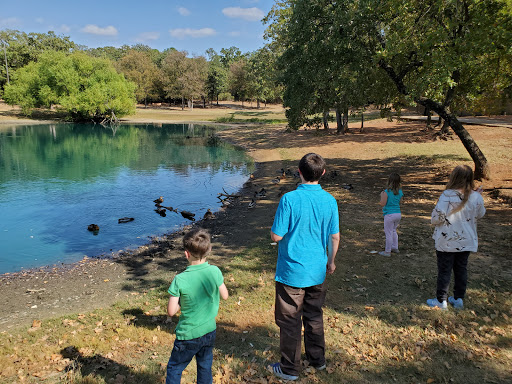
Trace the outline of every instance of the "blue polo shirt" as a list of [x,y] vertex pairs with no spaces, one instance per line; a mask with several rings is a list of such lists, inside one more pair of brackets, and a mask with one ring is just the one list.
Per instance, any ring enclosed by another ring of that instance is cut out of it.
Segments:
[[289,286],[301,288],[313,286],[323,283],[326,275],[327,251],[330,235],[339,233],[339,217],[336,199],[327,192],[323,190],[319,184],[301,184],[295,190],[285,194],[281,199],[275,215],[272,232],[283,238],[279,243],[275,280]]

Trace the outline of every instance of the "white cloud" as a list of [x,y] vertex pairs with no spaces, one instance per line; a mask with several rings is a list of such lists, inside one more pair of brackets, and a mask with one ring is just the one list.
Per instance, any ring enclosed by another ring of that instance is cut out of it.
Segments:
[[142,43],[159,39],[160,35],[160,33],[158,32],[142,32],[144,33],[140,33],[135,39],[136,42]]
[[96,35],[111,36],[117,36],[118,32],[118,30],[114,27],[113,26],[101,27],[91,24],[87,24],[81,31],[83,32]]
[[44,19],[40,17],[38,18],[36,18],[35,21],[40,24],[42,24],[44,21]]
[[184,28],[179,28],[177,29],[173,29],[169,30],[170,36],[182,39],[187,37],[198,38],[206,37],[216,35],[216,31],[215,30],[211,28],[193,29],[188,28],[182,29]]
[[179,14],[183,16],[189,16],[191,13],[188,9],[183,7],[179,7],[178,10]]
[[21,20],[15,17],[9,17],[11,18],[0,19],[0,28],[10,28],[18,26],[20,23],[21,25]]
[[237,37],[241,35],[241,32],[237,31],[232,31],[227,34],[232,37]]
[[259,21],[265,16],[263,11],[256,7],[250,8],[233,7],[223,8],[222,12],[225,16],[231,18],[238,18],[249,21]]
[[59,28],[63,33],[67,33],[70,32],[71,28],[67,25],[66,24],[62,24]]

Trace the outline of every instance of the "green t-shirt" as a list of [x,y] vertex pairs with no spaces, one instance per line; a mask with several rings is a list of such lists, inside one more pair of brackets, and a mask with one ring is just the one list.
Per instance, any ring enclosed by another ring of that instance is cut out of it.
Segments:
[[180,298],[181,313],[178,324],[176,328],[176,338],[180,340],[188,340],[200,337],[216,329],[216,325],[215,318],[218,312],[220,296],[219,292],[219,288],[223,283],[223,277],[221,272],[217,266],[210,265],[206,262],[198,265],[189,265],[184,272],[177,274],[169,287],[168,293],[173,296]]

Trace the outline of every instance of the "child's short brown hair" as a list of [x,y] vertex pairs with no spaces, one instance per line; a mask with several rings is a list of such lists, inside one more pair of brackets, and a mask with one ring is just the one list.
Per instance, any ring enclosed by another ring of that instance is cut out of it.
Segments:
[[196,228],[186,233],[183,239],[183,245],[186,251],[188,251],[192,258],[197,259],[203,259],[211,249],[211,245],[210,234],[205,230],[200,228]]
[[326,164],[324,159],[319,155],[315,153],[308,153],[302,157],[299,163],[299,169],[305,181],[310,182],[314,181],[318,181],[324,173]]

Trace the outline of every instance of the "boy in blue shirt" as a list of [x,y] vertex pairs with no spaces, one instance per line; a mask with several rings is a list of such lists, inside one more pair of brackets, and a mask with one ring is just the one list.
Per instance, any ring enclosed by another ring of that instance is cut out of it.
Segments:
[[174,316],[181,307],[181,314],[176,330],[176,340],[167,367],[166,384],[180,384],[182,373],[195,355],[197,367],[197,384],[211,384],[213,379],[211,369],[213,358],[213,349],[216,333],[216,323],[215,319],[219,308],[219,296],[226,300],[228,296],[228,291],[224,283],[222,274],[218,267],[209,264],[206,260],[206,255],[211,251],[210,235],[204,229],[196,229],[187,233],[183,238],[184,252],[189,264],[185,271],[175,276],[168,290],[170,297],[167,310],[169,316]]
[[319,154],[309,153],[299,161],[299,172],[302,182],[296,190],[285,194],[280,201],[271,231],[271,240],[279,242],[276,275],[275,321],[280,328],[280,343],[281,361],[272,365],[272,371],[277,377],[287,380],[297,380],[300,368],[301,342],[301,329],[304,324],[304,337],[306,356],[311,365],[319,370],[325,369],[325,344],[322,307],[325,301],[326,291],[324,284],[326,274],[332,274],[336,268],[335,259],[340,239],[338,206],[335,198],[320,187],[319,180],[325,172],[325,161]]

